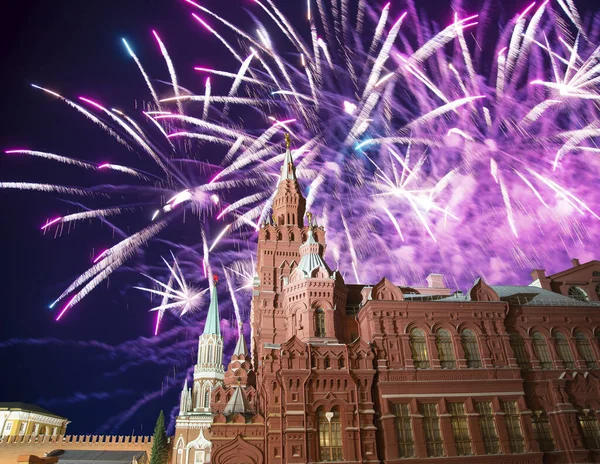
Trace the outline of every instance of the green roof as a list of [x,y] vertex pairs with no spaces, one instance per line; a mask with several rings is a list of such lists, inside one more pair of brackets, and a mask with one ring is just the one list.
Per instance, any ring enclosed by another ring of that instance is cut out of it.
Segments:
[[33,412],[50,416],[56,417],[62,419],[66,419],[66,418],[55,414],[39,406],[31,404],[20,402],[0,402],[0,410],[20,410],[28,412]]
[[218,295],[216,286],[216,282],[212,287],[211,294],[211,298],[209,307],[204,328],[203,334],[212,334],[220,336],[221,335],[220,328],[220,318],[218,306]]

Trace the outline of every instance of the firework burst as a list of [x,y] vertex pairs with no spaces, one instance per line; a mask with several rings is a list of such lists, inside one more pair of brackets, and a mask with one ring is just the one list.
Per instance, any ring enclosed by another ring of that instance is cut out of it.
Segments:
[[[291,21],[272,0],[255,0],[254,31],[244,30],[206,6],[187,0],[193,22],[239,63],[237,69],[223,70],[195,67],[205,83],[196,95],[181,86],[166,44],[156,31],[151,31],[167,68],[171,85],[158,88],[127,41],[122,41],[142,75],[153,101],[140,114],[128,115],[85,97],[71,99],[39,86],[33,86],[69,105],[128,149],[137,151],[148,159],[139,167],[84,161],[34,150],[11,150],[6,153],[32,156],[120,177],[108,189],[104,179],[92,188],[45,184],[2,182],[0,188],[30,189],[68,195],[119,198],[122,192],[139,192],[146,200],[140,205],[148,224],[99,255],[91,268],[74,281],[54,303],[70,297],[57,318],[175,222],[192,214],[185,226],[209,235],[200,245],[172,241],[178,249],[201,255],[206,275],[210,275],[208,251],[223,264],[231,296],[238,294],[232,279],[249,289],[253,274],[244,263],[254,251],[254,233],[269,216],[283,153],[282,134],[288,131],[295,145],[294,157],[310,211],[327,227],[330,257],[343,269],[354,270],[347,280],[374,279],[381,276],[415,281],[428,271],[448,271],[462,283],[479,273],[495,281],[499,262],[507,280],[521,274],[516,269],[544,262],[550,266],[566,251],[581,250],[598,238],[599,189],[592,187],[598,173],[600,53],[597,18],[582,21],[572,2],[532,3],[504,25],[495,43],[486,38],[486,24],[494,24],[486,5],[478,15],[466,12],[459,1],[451,6],[456,15],[442,28],[418,14],[413,0],[404,1],[405,11],[396,13],[389,3],[381,9],[360,0],[353,8],[346,2],[308,1],[306,20]],[[143,289],[164,298],[157,313],[173,308],[186,312],[201,292],[189,290],[174,256],[165,283],[149,276],[162,290]],[[45,221],[44,230],[75,220],[102,217],[104,221],[129,211],[128,204],[114,203]],[[215,81],[229,88],[222,96],[215,93]],[[137,180],[134,187],[121,181],[123,176]]]

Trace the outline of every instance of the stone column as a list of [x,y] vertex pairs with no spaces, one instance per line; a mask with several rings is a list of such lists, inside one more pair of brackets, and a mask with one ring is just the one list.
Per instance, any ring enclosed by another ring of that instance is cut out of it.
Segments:
[[455,334],[452,338],[457,360],[457,368],[462,369],[467,368],[467,363],[465,353],[462,344],[462,336],[459,334]]
[[435,334],[429,333],[426,336],[427,347],[429,358],[430,368],[436,369],[440,369],[441,367],[439,356],[437,348],[435,341]]
[[465,404],[467,416],[469,432],[471,437],[473,449],[473,453],[476,455],[484,455],[485,451],[481,431],[479,424],[479,414],[475,411],[474,402],[472,398],[468,398]]
[[500,442],[500,449],[503,454],[509,454],[511,453],[507,426],[505,417],[505,413],[501,410],[500,406],[500,402],[497,397],[492,400],[492,408],[494,413],[496,426],[498,435]]

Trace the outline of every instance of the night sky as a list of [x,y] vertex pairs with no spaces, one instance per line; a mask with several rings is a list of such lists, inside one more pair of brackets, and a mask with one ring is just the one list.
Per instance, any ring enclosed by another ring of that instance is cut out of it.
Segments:
[[[38,404],[70,419],[69,433],[82,434],[90,433],[151,434],[159,409],[172,416],[177,405],[185,368],[194,364],[196,339],[202,328],[199,316],[183,320],[167,319],[163,332],[174,330],[173,335],[151,341],[154,317],[147,314],[148,300],[129,287],[139,282],[139,272],[119,272],[96,290],[58,324],[46,306],[89,264],[91,254],[112,243],[111,230],[83,222],[72,232],[55,238],[53,232],[45,235],[38,229],[46,218],[78,209],[49,194],[3,190],[0,195],[0,210],[2,242],[2,316],[0,320],[0,356],[2,360],[0,391],[0,401],[20,401]],[[215,40],[193,23],[186,3],[175,0],[89,0],[11,2],[10,11],[4,9],[0,18],[2,46],[2,103],[0,149],[29,148],[95,161],[105,156],[114,161],[124,151],[96,127],[69,108],[29,86],[34,82],[72,97],[86,95],[118,108],[131,109],[137,100],[148,99],[148,92],[136,67],[122,46],[121,37],[126,37],[141,58],[148,73],[166,79],[168,75],[150,31],[155,27],[165,42],[176,65],[181,84],[199,93],[203,87],[193,65],[235,70],[234,64]],[[30,158],[16,158],[0,154],[0,180],[46,182],[74,185],[90,182],[80,170]],[[250,6],[250,0],[204,0],[203,4],[223,13],[222,3]],[[227,18],[239,25],[249,21],[243,7],[228,10]],[[303,14],[295,2],[276,1],[289,15]],[[450,12],[447,2],[426,2],[434,10]],[[172,343],[178,343],[178,350],[163,357]],[[143,406],[123,417],[135,403]],[[595,1],[577,2],[583,9]],[[510,2],[520,6],[530,2]]]

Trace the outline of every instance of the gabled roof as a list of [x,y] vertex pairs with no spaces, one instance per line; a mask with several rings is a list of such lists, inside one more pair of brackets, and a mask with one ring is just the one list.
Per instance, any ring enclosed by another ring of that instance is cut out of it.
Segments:
[[216,284],[214,284],[211,291],[211,298],[209,308],[207,315],[205,324],[203,334],[214,334],[219,336],[221,335],[220,328],[220,318],[218,304],[218,296],[217,291]]
[[59,416],[39,406],[31,404],[20,402],[0,402],[0,410],[20,410],[28,412],[32,412],[46,415],[62,419],[67,419],[65,417]]
[[557,273],[547,276],[550,280],[555,280],[559,278],[572,273],[577,272],[589,267],[596,266],[600,267],[600,261],[596,260],[592,260],[592,261],[582,264],[573,267]]

